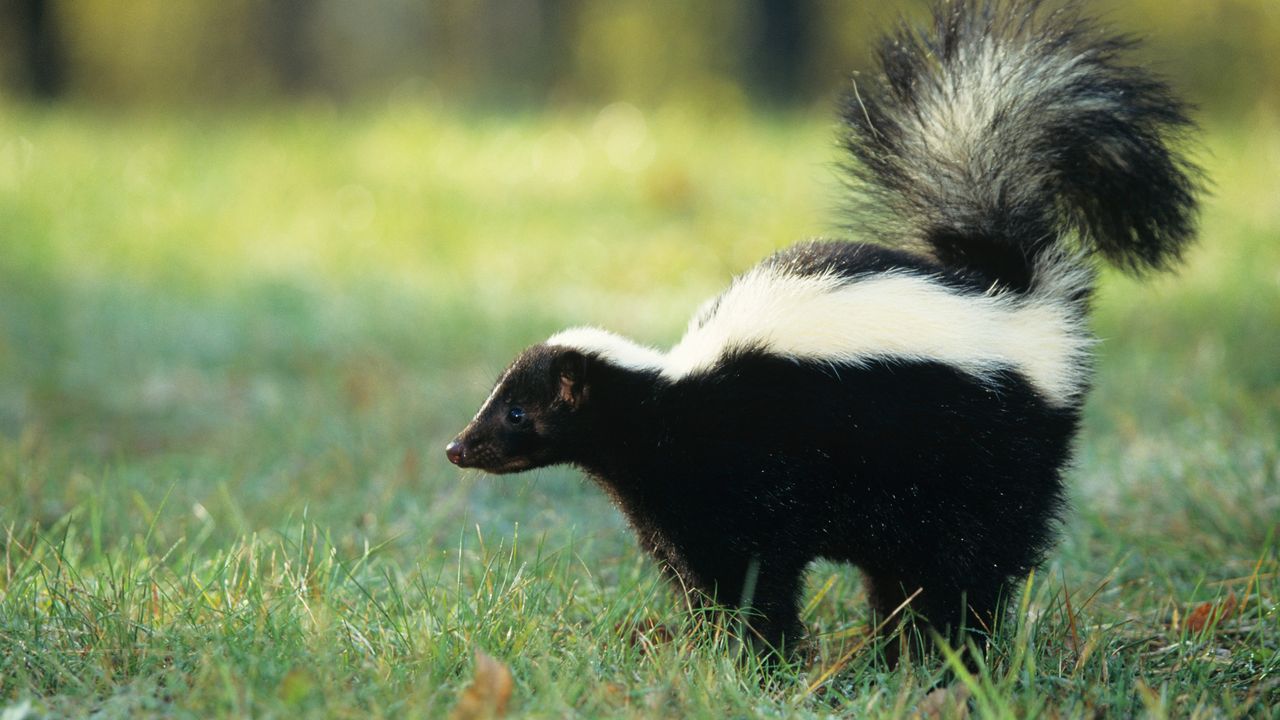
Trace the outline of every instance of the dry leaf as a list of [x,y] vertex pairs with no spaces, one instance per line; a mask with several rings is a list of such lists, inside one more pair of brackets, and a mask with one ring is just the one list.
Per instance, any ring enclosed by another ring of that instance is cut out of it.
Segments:
[[620,683],[612,682],[605,682],[601,687],[604,696],[611,707],[621,707],[629,704],[629,690],[627,686]]
[[[638,648],[642,654],[648,652],[656,646],[672,642],[675,637],[673,632],[665,625],[657,622],[649,617],[631,624],[619,623],[615,625],[615,632],[620,635],[629,635],[629,640],[632,646]],[[629,633],[625,632],[629,629]]]
[[504,665],[478,648],[475,652],[475,668],[473,680],[469,686],[463,690],[450,716],[451,720],[474,720],[498,718],[505,716],[513,690],[513,679],[509,669]]
[[966,685],[958,683],[949,687],[937,688],[926,695],[917,708],[917,717],[933,720],[965,720],[969,714],[968,702],[971,692]]
[[1217,625],[1231,618],[1240,607],[1234,591],[1227,598],[1217,605],[1211,602],[1202,603],[1193,609],[1187,616],[1184,625],[1189,632],[1198,633],[1210,626]]

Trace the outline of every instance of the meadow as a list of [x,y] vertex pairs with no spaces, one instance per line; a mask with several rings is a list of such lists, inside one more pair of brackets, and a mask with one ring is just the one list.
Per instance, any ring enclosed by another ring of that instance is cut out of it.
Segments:
[[511,670],[513,715],[570,717],[909,717],[930,711],[935,686],[962,688],[981,716],[1280,717],[1280,178],[1280,123],[1265,113],[1209,123],[1198,157],[1212,180],[1199,244],[1180,273],[1140,282],[1108,272],[1097,302],[1098,364],[1060,546],[1016,599],[982,672],[947,680],[945,658],[911,662],[890,673],[861,639],[867,616],[855,571],[819,563],[804,595],[814,656],[769,678],[734,657],[733,629],[687,613],[640,552],[602,493],[569,470],[495,478],[454,470],[442,453],[515,352],[563,327],[591,322],[661,346],[677,338],[695,305],[770,251],[804,237],[838,234],[841,191],[833,129],[827,116],[710,113],[674,106],[646,113],[627,105],[511,117],[451,112],[418,98],[398,98],[384,107],[342,112],[324,105],[202,116],[0,107],[0,711],[6,717],[446,717],[472,678],[477,648]]

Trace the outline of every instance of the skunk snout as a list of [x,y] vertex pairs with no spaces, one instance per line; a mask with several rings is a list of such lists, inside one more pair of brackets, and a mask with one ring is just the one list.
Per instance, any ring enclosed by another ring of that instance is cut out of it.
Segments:
[[466,457],[465,446],[460,439],[455,439],[446,446],[445,451],[450,462],[455,465],[462,467]]

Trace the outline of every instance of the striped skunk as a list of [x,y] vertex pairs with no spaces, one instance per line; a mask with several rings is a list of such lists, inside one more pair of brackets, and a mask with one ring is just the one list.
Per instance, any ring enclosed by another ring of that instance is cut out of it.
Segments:
[[901,29],[878,45],[879,77],[856,85],[842,109],[843,143],[851,158],[857,242],[808,241],[780,251],[740,277],[694,315],[683,338],[665,353],[595,328],[572,328],[526,350],[505,371],[475,417],[446,450],[453,464],[500,474],[565,463],[581,468],[609,493],[645,547],[697,605],[710,601],[749,608],[754,639],[768,648],[794,647],[802,632],[797,605],[805,568],[816,557],[848,562],[862,569],[874,617],[885,620],[910,596],[914,620],[950,639],[983,641],[1002,596],[1043,559],[1063,505],[1063,480],[1090,380],[1092,336],[1085,321],[1099,258],[1135,274],[1173,266],[1194,236],[1200,171],[1173,148],[1193,128],[1186,109],[1164,82],[1121,58],[1132,41],[1107,35],[1073,11],[999,0],[956,0],[935,5],[931,29]]

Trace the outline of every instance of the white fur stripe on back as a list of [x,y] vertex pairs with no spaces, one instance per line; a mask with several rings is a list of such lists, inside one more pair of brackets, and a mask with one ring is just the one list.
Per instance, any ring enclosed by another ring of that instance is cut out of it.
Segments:
[[605,359],[621,367],[661,371],[665,368],[666,357],[659,351],[650,347],[640,345],[628,339],[608,331],[592,327],[580,327],[569,329],[556,334],[546,341],[547,345],[568,347],[599,355]]
[[[657,371],[672,381],[713,367],[728,351],[746,347],[793,359],[856,366],[876,360],[938,361],[982,377],[1005,368],[1019,371],[1053,404],[1067,404],[1080,394],[1092,339],[1081,324],[1081,314],[1066,298],[1064,283],[1027,294],[993,293],[978,295],[959,293],[928,277],[899,273],[876,274],[852,280],[835,275],[795,276],[766,265],[758,267],[735,281],[709,314],[699,313],[682,339],[667,354],[595,328],[576,328],[554,335],[547,343],[596,353],[620,366]],[[1063,280],[1062,269],[1048,275]]]

